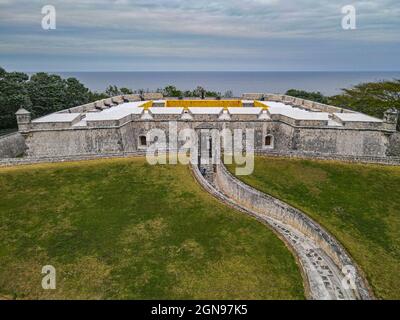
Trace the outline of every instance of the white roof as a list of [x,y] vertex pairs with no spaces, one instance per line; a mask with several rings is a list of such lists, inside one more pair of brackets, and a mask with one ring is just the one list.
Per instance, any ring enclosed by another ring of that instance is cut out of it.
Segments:
[[170,107],[166,108],[162,107],[154,107],[156,108],[151,108],[150,111],[153,114],[180,114],[183,112],[184,108],[180,107]]
[[290,105],[278,102],[274,102],[266,101],[268,102],[259,101],[268,106],[269,106],[269,110],[270,114],[279,114],[298,120],[316,120],[329,121],[329,113],[323,112],[315,112],[302,109],[294,107]]
[[102,111],[97,113],[86,113],[86,119],[84,120],[91,121],[114,120],[119,120],[131,114],[141,114],[143,110],[143,107],[140,107],[146,102],[141,101],[139,102],[130,102],[118,105]]
[[31,122],[36,123],[41,123],[60,122],[71,122],[73,121],[81,115],[80,113],[55,113],[48,115],[34,120]]
[[[97,121],[120,120],[132,114],[142,114],[144,109],[143,105],[149,101],[137,101],[135,102],[128,102],[97,112],[93,112],[89,111],[83,114],[77,113],[54,113],[32,121],[35,123],[61,122],[73,122],[83,115],[85,117],[73,126],[78,127],[86,126],[87,121]],[[285,103],[269,101],[258,101],[269,107],[269,114],[274,115],[283,115],[296,120],[315,120],[328,121],[328,126],[342,126],[339,122],[329,118],[330,113],[324,112],[318,112],[302,109]],[[334,113],[335,116],[344,122],[382,122],[382,120],[359,113]],[[248,107],[244,108],[234,107],[228,107],[229,114],[246,115],[260,115],[264,109],[260,107]],[[224,109],[221,107],[189,107],[190,112],[195,115],[219,115]],[[153,114],[164,114],[179,115],[183,113],[184,107],[160,107],[149,108],[149,112]],[[242,100],[243,103],[253,103],[253,100]],[[162,104],[166,100],[158,100],[154,103]]]
[[192,114],[219,114],[222,112],[223,108],[221,107],[190,107],[189,109]]
[[251,107],[246,108],[232,107],[233,108],[228,108],[229,113],[232,114],[244,114],[257,115],[261,113],[263,109],[259,107]]
[[341,120],[345,122],[383,122],[383,120],[369,116],[364,114],[358,113],[335,113],[335,117],[336,116]]

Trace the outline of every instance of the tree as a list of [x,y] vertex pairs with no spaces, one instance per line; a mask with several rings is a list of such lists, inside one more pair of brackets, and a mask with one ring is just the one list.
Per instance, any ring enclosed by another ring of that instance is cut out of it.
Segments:
[[400,78],[392,81],[387,81],[364,83],[355,86],[349,89],[342,89],[343,93],[339,95],[334,96],[329,99],[329,103],[333,105],[361,112],[375,117],[382,118],[385,111],[390,108],[395,108],[400,110]]
[[116,86],[111,85],[106,88],[105,92],[108,97],[112,97],[120,95],[120,92],[117,86]]
[[179,97],[183,96],[183,95],[182,91],[178,90],[175,86],[169,85],[164,88],[162,92],[164,96],[169,97]]
[[205,95],[206,90],[203,87],[199,86],[197,88],[193,90],[193,96],[195,97],[199,97],[203,98]]
[[106,93],[102,92],[90,91],[88,93],[88,102],[94,102],[96,101],[105,99],[109,97]]
[[133,91],[132,90],[128,88],[123,87],[119,89],[119,90],[122,95],[126,95],[133,94]]
[[12,128],[16,128],[17,124],[16,121],[15,112],[21,107],[30,108],[31,104],[25,85],[29,77],[26,74],[17,72],[8,73],[2,68],[0,68],[0,129]]
[[302,90],[291,89],[287,91],[286,94],[287,95],[299,98],[313,101],[326,104],[327,102],[328,104],[328,98],[323,95],[319,92],[309,92]]
[[66,101],[65,102],[65,108],[70,108],[88,103],[90,97],[89,93],[89,89],[87,88],[75,78],[68,78],[65,82],[66,86],[65,97]]
[[223,96],[225,98],[232,98],[233,96],[233,92],[230,90],[229,90],[225,92]]
[[1,67],[0,68],[0,79],[2,79],[5,75],[7,73],[6,70]]
[[32,103],[32,112],[34,117],[39,117],[45,115],[49,113],[58,111],[66,108],[65,101],[66,103],[66,87],[65,83],[61,77],[57,75],[51,75],[42,72],[32,75],[27,84],[28,93]]
[[[0,128],[16,128],[16,120],[15,113],[21,106],[32,112],[33,117],[38,117],[64,109],[88,103],[88,102],[98,100],[96,94],[89,91],[84,85],[74,78],[63,79],[57,75],[51,75],[42,72],[32,75],[30,79],[25,73],[13,72],[9,73],[4,69],[0,67]],[[104,98],[102,93],[101,98]]]

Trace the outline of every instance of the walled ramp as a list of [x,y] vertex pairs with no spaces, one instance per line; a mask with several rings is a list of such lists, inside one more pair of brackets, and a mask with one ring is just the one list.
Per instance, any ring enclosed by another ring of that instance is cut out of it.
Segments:
[[[295,255],[301,268],[307,298],[317,300],[366,300],[375,299],[359,269],[341,245],[319,225],[300,211],[243,183],[228,172],[224,165],[220,164],[217,167],[212,180],[204,178],[197,166],[192,166],[192,171],[196,179],[203,187],[207,191],[224,203],[240,211],[250,215],[267,224],[288,246]],[[351,277],[346,273],[351,272]],[[346,279],[352,279],[349,283]]]

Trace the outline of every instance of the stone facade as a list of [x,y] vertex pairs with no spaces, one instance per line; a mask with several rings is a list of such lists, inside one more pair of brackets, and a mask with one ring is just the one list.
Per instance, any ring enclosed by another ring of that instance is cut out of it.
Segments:
[[[393,124],[397,119],[397,112],[392,111],[388,113],[383,121],[368,122],[335,120],[334,117],[340,113],[353,113],[351,111],[291,97],[282,95],[260,94],[245,94],[244,99],[256,98],[265,101],[277,101],[290,103],[297,106],[301,109],[317,112],[332,112],[332,121],[336,121],[339,126],[330,126],[328,120],[308,119],[298,119],[282,114],[265,114],[265,116],[254,114],[229,114],[228,110],[220,114],[194,114],[189,111],[179,114],[161,114],[149,109],[139,114],[131,114],[115,120],[110,119],[91,121],[87,120],[85,127],[75,126],[84,116],[83,111],[86,115],[96,112],[100,105],[110,108],[123,102],[144,99],[134,95],[116,97],[103,101],[62,111],[57,114],[75,114],[79,116],[68,122],[47,123],[30,121],[30,115],[23,110],[17,115],[20,131],[24,138],[28,148],[26,154],[32,157],[42,157],[100,154],[129,153],[144,150],[139,141],[139,135],[146,135],[150,129],[162,129],[168,134],[169,121],[176,121],[179,130],[186,128],[194,128],[206,124],[220,130],[226,128],[233,129],[255,129],[255,149],[260,152],[266,149],[264,143],[266,136],[270,136],[273,141],[273,151],[279,153],[301,152],[310,154],[364,157],[400,157],[399,137]],[[146,94],[146,97],[160,98],[159,94]],[[247,105],[249,100],[244,100]]]

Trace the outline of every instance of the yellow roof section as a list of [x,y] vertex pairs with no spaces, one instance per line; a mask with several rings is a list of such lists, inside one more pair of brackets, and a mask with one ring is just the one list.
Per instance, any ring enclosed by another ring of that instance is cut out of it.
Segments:
[[[226,110],[229,108],[240,108],[244,106],[242,100],[165,100],[165,107],[176,108],[182,108],[186,109],[193,108],[223,108]],[[269,110],[269,106],[259,101],[254,101],[254,107],[258,107],[264,110]],[[140,106],[147,110],[153,107],[153,101],[149,101]]]
[[265,103],[258,101],[254,101],[254,107],[259,107],[263,109],[264,110],[268,110],[269,108],[269,106]]
[[217,107],[215,108],[221,107],[225,109],[235,107],[243,107],[243,104],[241,100],[167,100],[166,103],[166,107],[182,107],[186,109],[191,108],[195,108],[199,107],[203,108],[210,107]]
[[149,110],[149,107],[150,109],[153,105],[153,101],[149,101],[140,106],[144,108],[144,110]]

